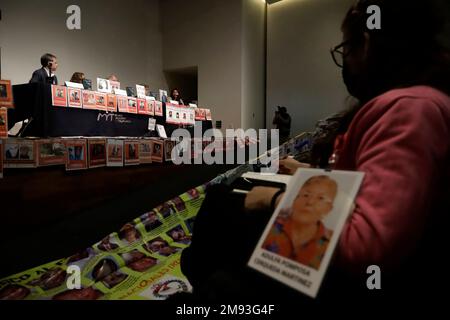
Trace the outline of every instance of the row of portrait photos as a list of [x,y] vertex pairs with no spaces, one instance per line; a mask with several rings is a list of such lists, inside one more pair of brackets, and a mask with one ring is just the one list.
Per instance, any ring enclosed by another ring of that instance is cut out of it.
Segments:
[[[33,168],[49,166],[65,165],[67,171],[90,169],[101,167],[120,167],[156,163],[170,162],[173,158],[173,151],[178,142],[172,139],[150,138],[117,138],[91,137],[89,138],[66,138],[36,139],[16,138],[0,139],[0,173],[3,178],[3,168],[13,169],[18,168]],[[199,156],[198,152],[208,152],[206,148],[212,141],[196,140],[192,139],[190,143],[190,157],[195,158]],[[181,158],[186,150],[179,146],[176,150]]]
[[[114,94],[68,87],[55,85],[51,85],[52,97],[52,105],[56,107],[63,107],[76,108],[90,110],[96,110],[108,112],[116,112],[137,114],[162,117],[164,115],[163,108],[163,103],[150,97],[142,98],[137,98],[118,95]],[[211,111],[208,109],[185,107],[187,106],[172,106],[180,109],[180,114],[183,114],[183,110],[187,115],[193,109],[195,113],[195,120],[200,121],[212,120]],[[180,124],[193,124],[191,117],[181,117],[178,122]]]

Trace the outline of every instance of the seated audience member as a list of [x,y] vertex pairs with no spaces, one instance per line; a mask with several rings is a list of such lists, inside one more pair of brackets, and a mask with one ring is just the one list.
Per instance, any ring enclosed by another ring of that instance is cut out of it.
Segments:
[[108,76],[107,80],[118,82],[119,82],[119,79],[118,78],[115,74],[111,74],[113,75]]
[[[345,225],[317,302],[356,301],[371,303],[374,296],[385,302],[395,297],[406,299],[422,299],[438,288],[445,288],[448,281],[444,262],[439,258],[446,249],[442,236],[448,227],[450,168],[450,57],[449,50],[441,45],[437,39],[444,25],[430,0],[360,0],[348,11],[342,26],[343,42],[331,50],[336,65],[342,68],[343,80],[350,94],[357,99],[357,103],[332,121],[333,125],[324,133],[327,137],[321,138],[311,163],[329,166],[329,158],[333,169],[365,172],[365,178],[355,202],[355,208]],[[235,296],[268,299],[280,299],[289,289],[245,267],[271,215],[270,204],[280,202],[282,195],[274,188],[256,187],[242,200],[245,210],[229,201],[224,201],[225,190],[216,190],[212,187],[197,217],[191,247],[183,251],[181,269],[194,287],[194,295],[186,298],[219,300],[224,297]],[[382,290],[377,293],[367,289],[368,267],[374,265],[381,267]],[[367,26],[367,10],[373,4],[382,8],[382,30],[370,30]],[[279,161],[282,172],[292,174],[306,165],[292,159]],[[202,252],[218,252],[209,256],[210,262],[222,268],[211,272],[202,266]],[[233,235],[227,243],[210,241],[226,230],[233,230]],[[296,303],[309,305],[306,297],[298,293],[295,298]],[[228,247],[245,249],[233,251],[234,262],[224,253]],[[227,215],[227,222],[224,226],[222,213]],[[215,199],[207,199],[214,193]]]
[[291,128],[291,124],[292,120],[291,117],[287,111],[287,108],[285,107],[278,106],[273,121],[273,125],[275,125],[275,128],[279,130],[280,140],[280,145],[288,140],[289,140]]
[[84,79],[85,79],[85,74],[81,72],[75,72],[72,76],[70,82],[82,84]]
[[37,70],[33,72],[32,77],[29,83],[46,83],[58,85],[58,80],[55,74],[58,67],[57,57],[52,54],[48,53],[41,56],[41,62],[42,68]]
[[184,103],[182,99],[178,89],[173,89],[171,93],[171,97],[170,95],[171,100],[179,102],[180,105],[184,105]]

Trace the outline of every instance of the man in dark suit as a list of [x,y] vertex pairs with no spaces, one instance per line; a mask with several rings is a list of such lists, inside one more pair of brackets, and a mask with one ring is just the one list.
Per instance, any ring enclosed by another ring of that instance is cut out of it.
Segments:
[[35,71],[33,73],[30,83],[45,83],[58,85],[58,79],[54,73],[58,67],[57,58],[54,54],[46,53],[41,58],[41,62],[42,68]]

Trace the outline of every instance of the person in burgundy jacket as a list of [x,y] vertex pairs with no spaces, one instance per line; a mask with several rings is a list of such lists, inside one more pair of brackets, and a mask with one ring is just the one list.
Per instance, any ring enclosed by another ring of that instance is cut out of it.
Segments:
[[[339,124],[326,141],[334,146],[318,148],[332,152],[315,155],[321,159],[313,159],[312,163],[324,163],[323,159],[332,159],[331,167],[340,170],[361,171],[365,173],[363,184],[355,201],[355,208],[340,237],[329,274],[319,294],[326,301],[339,299],[350,302],[356,297],[380,298],[425,297],[435,294],[433,290],[448,283],[444,253],[448,251],[448,239],[443,235],[449,230],[450,163],[450,53],[435,40],[443,26],[429,0],[360,0],[349,10],[342,25],[343,42],[332,50],[334,62],[342,68],[344,81],[350,94],[359,102],[341,114]],[[192,282],[199,295],[218,297],[245,291],[253,284],[260,287],[251,293],[261,297],[270,294],[268,279],[253,280],[243,263],[240,268],[236,264],[221,273],[203,274],[189,264],[196,255],[202,234],[202,218],[210,219],[208,228],[215,228],[213,214],[202,216],[202,210],[197,217],[192,246],[183,257],[182,269]],[[246,212],[261,211],[269,208],[274,196],[282,197],[275,188],[256,187],[245,197]],[[382,274],[382,289],[379,293],[369,291],[366,286],[367,268],[372,265],[380,266]],[[367,9],[371,5],[378,5],[382,10],[382,30],[368,30],[366,23],[368,18]],[[305,165],[292,159],[280,160],[280,172],[292,174]],[[262,232],[260,228],[242,259],[246,263]],[[247,234],[257,227],[257,222],[242,221],[248,228],[242,228]],[[250,217],[240,216],[242,220],[258,220],[255,212]],[[238,217],[228,210],[227,222]],[[237,225],[232,237],[237,238],[239,225]],[[280,288],[272,297],[282,296]],[[343,292],[353,292],[351,298]],[[216,258],[221,263],[227,263],[224,259]]]

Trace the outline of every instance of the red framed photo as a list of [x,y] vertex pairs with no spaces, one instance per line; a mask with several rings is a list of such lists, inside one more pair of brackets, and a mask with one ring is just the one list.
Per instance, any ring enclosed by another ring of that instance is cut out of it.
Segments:
[[149,112],[149,115],[154,116],[155,114],[155,100],[147,99],[148,108]]
[[35,140],[14,138],[10,138],[4,141],[4,148],[5,152],[4,157],[4,168],[36,168],[36,145]]
[[51,86],[52,94],[52,105],[54,106],[63,107],[67,107],[68,104],[67,99],[67,89],[65,86],[53,85]]
[[103,111],[107,111],[107,94],[105,93],[96,92],[95,96],[96,104],[96,109],[99,110]]
[[68,88],[68,106],[74,108],[82,108],[82,90],[80,89],[72,88]]
[[140,157],[139,150],[140,145],[139,141],[135,140],[125,140],[124,144],[125,162],[125,166],[138,165],[140,164]]
[[205,121],[206,119],[205,113],[204,109],[198,108],[196,108],[195,111],[195,120],[201,121]]
[[89,168],[93,168],[102,167],[106,166],[106,139],[88,139],[88,158]]
[[115,139],[108,139],[107,142],[107,166],[110,167],[123,167],[124,163],[124,144],[123,140]]
[[13,108],[13,98],[11,81],[9,80],[0,80],[0,107]]
[[138,110],[138,114],[149,115],[150,115],[148,104],[146,99],[144,99],[138,98],[137,101]]
[[65,143],[67,152],[66,161],[66,171],[81,170],[87,169],[88,166],[87,161],[87,144],[85,139],[75,139],[71,140],[66,140]]
[[116,96],[117,102],[118,112],[127,113],[128,113],[128,101],[127,97],[123,96]]
[[112,94],[108,94],[107,97],[107,111],[110,112],[117,112],[117,100],[116,95]]
[[163,115],[163,103],[159,101],[155,101],[155,105],[154,114],[156,116],[162,117]]
[[64,142],[60,139],[45,139],[41,140],[37,140],[37,154],[38,166],[43,166],[64,165],[66,162],[66,151]]
[[137,114],[137,100],[136,98],[128,97],[127,99],[128,113]]
[[7,109],[5,108],[0,107],[0,138],[8,138],[8,116]]
[[96,109],[96,93],[93,91],[85,90],[81,93],[83,94],[83,109],[94,110]]
[[162,163],[164,158],[164,143],[163,141],[159,141],[153,140],[152,143],[152,153],[151,151],[152,157],[152,162],[155,162]]
[[139,148],[140,162],[142,164],[147,164],[152,163],[152,141],[150,140],[142,140],[141,139]]

